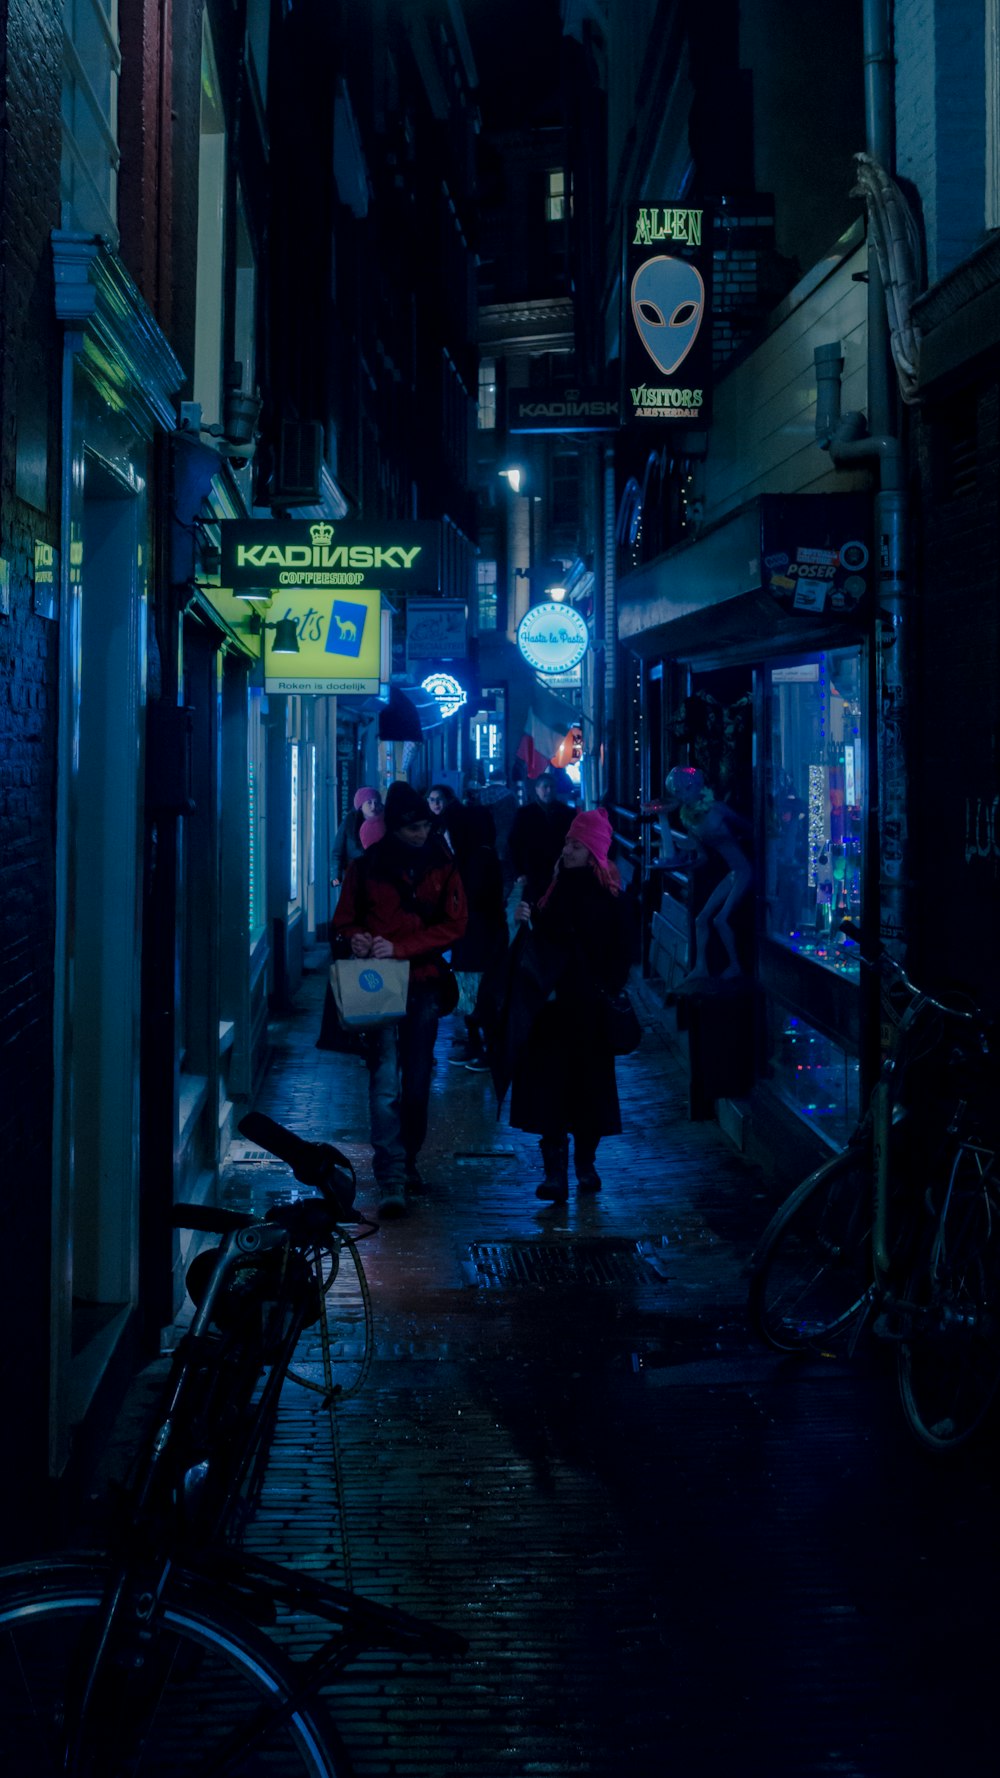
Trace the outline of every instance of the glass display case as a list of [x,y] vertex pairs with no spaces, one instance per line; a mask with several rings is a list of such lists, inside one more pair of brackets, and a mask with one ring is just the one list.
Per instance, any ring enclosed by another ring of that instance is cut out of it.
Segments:
[[768,1044],[771,1078],[781,1097],[836,1147],[846,1142],[860,1115],[860,1072],[857,1058],[797,1014],[771,1000],[768,1016]]
[[862,909],[865,767],[862,719],[862,652],[857,647],[820,653],[791,662],[770,663],[766,673],[770,715],[765,818],[765,931],[770,938],[832,971],[856,981],[859,967],[857,949],[836,943],[839,922],[848,916],[860,920]]

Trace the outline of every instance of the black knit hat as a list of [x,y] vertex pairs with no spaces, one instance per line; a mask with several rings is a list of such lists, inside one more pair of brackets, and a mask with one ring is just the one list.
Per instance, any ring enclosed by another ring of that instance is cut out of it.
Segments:
[[395,832],[401,827],[421,821],[430,821],[431,815],[425,798],[403,780],[390,784],[385,798],[384,817],[387,832]]

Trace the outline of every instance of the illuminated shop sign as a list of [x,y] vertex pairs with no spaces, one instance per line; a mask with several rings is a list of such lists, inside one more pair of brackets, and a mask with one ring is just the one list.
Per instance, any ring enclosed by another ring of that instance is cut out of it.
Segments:
[[[270,693],[378,694],[380,683],[388,677],[388,668],[382,657],[381,594],[375,589],[354,589],[334,597],[312,594],[306,591],[276,592],[263,628],[265,685]],[[276,621],[290,618],[295,624],[299,652],[293,654],[273,653]]]
[[569,671],[581,662],[587,650],[589,638],[586,624],[580,613],[571,606],[553,601],[531,607],[517,628],[517,646],[522,656],[531,667],[542,674],[561,674]]
[[466,605],[460,601],[439,600],[435,601],[408,601],[406,613],[406,642],[407,660],[437,661],[465,656],[468,650]]
[[453,675],[443,672],[435,672],[423,679],[422,688],[437,700],[442,718],[446,718],[455,714],[467,701],[467,693],[461,684]]
[[671,204],[626,207],[624,215],[622,350],[623,389],[621,407],[623,420],[675,425],[681,423],[703,426],[708,420],[712,359],[711,306],[712,230],[705,229],[706,211]]
[[573,388],[517,389],[508,391],[508,433],[563,433],[616,431],[619,426],[619,403],[607,390]]
[[306,521],[228,520],[220,523],[221,553],[220,582],[237,593],[250,586],[284,589],[328,589],[369,586],[415,590],[436,588],[439,583],[439,527],[431,522],[389,523]]

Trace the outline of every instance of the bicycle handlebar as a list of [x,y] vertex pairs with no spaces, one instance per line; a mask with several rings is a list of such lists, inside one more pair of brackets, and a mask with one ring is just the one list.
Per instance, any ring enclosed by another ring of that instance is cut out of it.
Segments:
[[289,1165],[296,1179],[319,1190],[336,1211],[339,1220],[362,1220],[353,1207],[356,1185],[354,1168],[349,1158],[331,1144],[307,1141],[261,1112],[249,1112],[238,1124],[238,1129],[247,1139]]
[[[985,1027],[987,1020],[981,1009],[976,1007],[968,1011],[949,1006],[922,989],[909,978],[901,964],[883,949],[875,962],[865,957],[860,958],[865,967],[877,968],[883,973],[891,974],[914,999],[947,1017],[963,1023]],[[840,923],[839,930],[854,942],[860,944],[861,936],[860,930],[852,920],[846,919]]]

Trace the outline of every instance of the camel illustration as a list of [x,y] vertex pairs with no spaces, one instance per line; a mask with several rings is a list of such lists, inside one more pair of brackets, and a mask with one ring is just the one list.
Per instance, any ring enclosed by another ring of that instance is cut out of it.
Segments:
[[357,627],[354,621],[344,619],[336,614],[334,620],[337,626],[340,640],[354,642],[357,636]]

